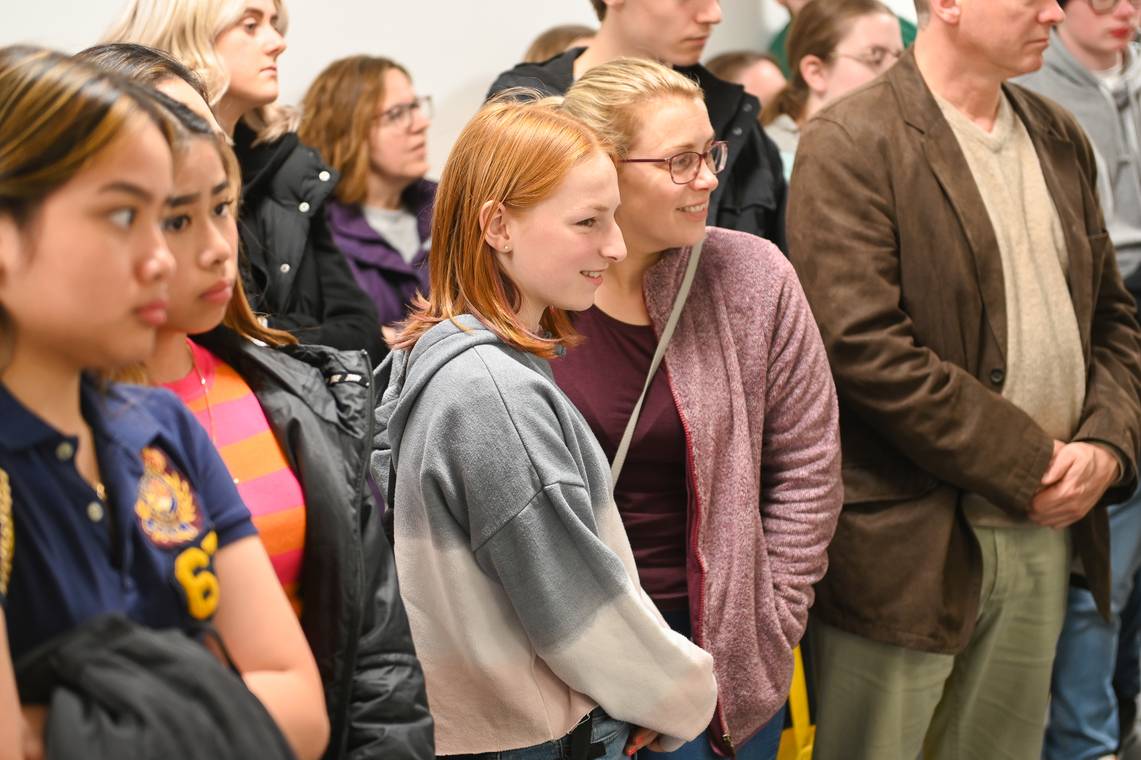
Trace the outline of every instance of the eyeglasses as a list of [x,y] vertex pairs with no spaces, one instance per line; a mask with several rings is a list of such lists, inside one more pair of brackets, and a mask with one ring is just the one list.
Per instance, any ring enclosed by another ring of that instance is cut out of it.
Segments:
[[[1121,0],[1087,0],[1091,9],[1095,14],[1102,15],[1106,15],[1112,13],[1117,7]],[[1135,10],[1141,8],[1141,0],[1129,0]]]
[[702,153],[694,151],[682,152],[667,158],[633,158],[621,159],[619,163],[667,163],[672,181],[677,184],[687,184],[695,180],[700,174],[700,168],[703,162],[715,174],[720,173],[726,166],[728,151],[728,144],[724,141],[713,142],[708,150]]
[[889,67],[900,59],[902,55],[902,50],[874,46],[858,54],[851,54],[835,52],[834,56],[840,58],[846,58],[857,61],[873,71],[879,73]]
[[410,128],[414,121],[413,114],[417,112],[426,120],[430,120],[434,114],[433,102],[431,96],[422,96],[405,103],[392,106],[380,114],[377,119],[378,123],[382,126],[396,126],[406,129]]

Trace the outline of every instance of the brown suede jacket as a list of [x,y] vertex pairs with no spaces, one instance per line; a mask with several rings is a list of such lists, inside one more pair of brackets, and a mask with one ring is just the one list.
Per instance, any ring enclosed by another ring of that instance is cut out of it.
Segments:
[[[788,224],[790,255],[817,318],[835,377],[840,404],[845,502],[814,611],[823,621],[867,638],[925,651],[955,653],[967,646],[977,615],[983,560],[959,501],[965,492],[977,493],[1011,513],[1025,514],[1051,458],[1052,440],[1028,415],[1000,396],[1005,374],[1006,322],[1002,263],[988,214],[959,145],[909,53],[883,77],[820,112],[804,128],[791,184]],[[1087,393],[1075,439],[1102,442],[1117,452],[1127,471],[1094,510],[1072,528],[1073,542],[1103,615],[1109,610],[1108,528],[1104,505],[1130,495],[1136,481],[1141,432],[1139,337],[1132,299],[1123,287],[1095,193],[1095,162],[1087,138],[1072,117],[1056,105],[1015,85],[1003,88],[1032,139],[1064,230],[1069,256],[1068,280],[1087,369]]]

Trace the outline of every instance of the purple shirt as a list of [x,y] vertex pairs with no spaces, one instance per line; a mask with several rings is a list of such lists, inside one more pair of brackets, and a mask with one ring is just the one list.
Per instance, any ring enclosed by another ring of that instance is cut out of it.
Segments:
[[408,306],[417,291],[427,295],[429,284],[427,258],[430,246],[431,222],[437,183],[427,180],[420,180],[409,187],[402,196],[404,207],[417,217],[422,247],[410,263],[375,230],[369,225],[358,205],[347,205],[331,199],[326,202],[326,218],[335,243],[344,253],[357,282],[375,304],[381,325],[388,325],[406,318]]
[[[663,612],[688,610],[686,537],[688,509],[685,434],[663,364],[650,386],[622,473],[615,489],[615,500],[628,534],[643,588]],[[575,316],[575,329],[586,339],[552,364],[557,383],[580,410],[599,441],[608,459],[612,461],[641,390],[658,340],[652,327],[622,323],[594,307]]]

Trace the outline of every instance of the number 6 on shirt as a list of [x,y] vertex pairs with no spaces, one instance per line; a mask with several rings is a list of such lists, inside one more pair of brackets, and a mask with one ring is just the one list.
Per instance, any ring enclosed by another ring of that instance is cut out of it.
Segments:
[[175,577],[185,593],[189,614],[197,620],[209,619],[214,613],[218,605],[219,597],[219,584],[216,576],[212,570],[212,560],[217,548],[217,534],[211,530],[203,539],[200,546],[191,547],[178,554],[174,563]]

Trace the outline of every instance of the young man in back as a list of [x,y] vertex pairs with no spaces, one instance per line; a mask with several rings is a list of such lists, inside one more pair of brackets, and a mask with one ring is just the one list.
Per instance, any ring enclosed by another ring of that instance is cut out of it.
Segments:
[[593,67],[621,57],[646,57],[668,64],[697,81],[704,91],[706,104],[717,139],[729,142],[728,162],[710,202],[708,224],[747,232],[765,237],[785,249],[784,214],[787,189],[783,176],[779,152],[759,124],[760,103],[740,85],[722,81],[698,63],[713,27],[722,20],[719,0],[590,0],[600,20],[600,30],[587,48],[575,48],[542,64],[521,64],[500,75],[490,88],[489,97],[510,87],[534,88],[548,94],[563,94],[579,76]]

